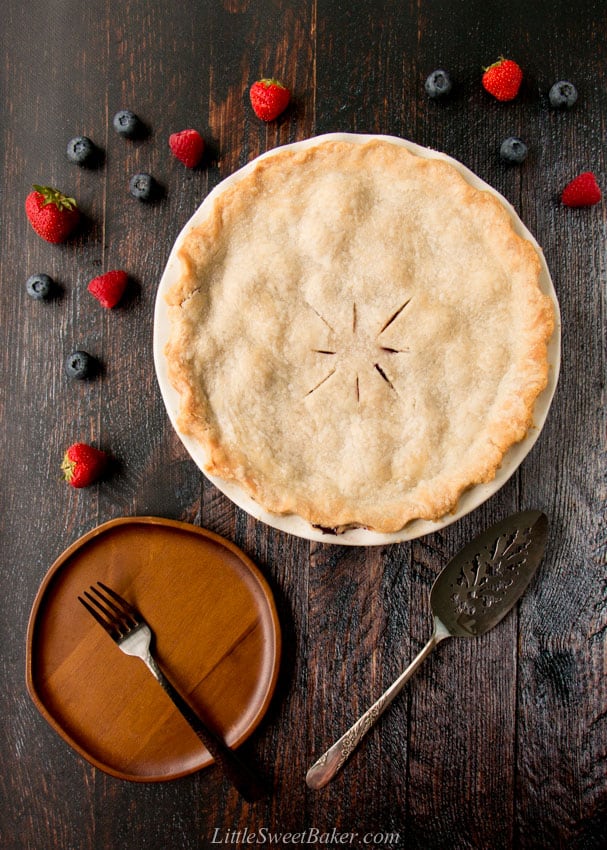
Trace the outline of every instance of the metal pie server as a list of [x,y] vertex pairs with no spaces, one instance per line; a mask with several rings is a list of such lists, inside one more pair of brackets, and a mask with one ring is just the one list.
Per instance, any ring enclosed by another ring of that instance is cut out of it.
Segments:
[[548,519],[542,512],[530,510],[513,515],[490,528],[468,544],[450,561],[437,577],[431,590],[430,602],[434,620],[434,631],[428,642],[402,674],[333,746],[323,754],[307,773],[306,782],[310,788],[319,789],[326,785],[338,772],[366,734],[400,692],[408,680],[434,648],[447,637],[472,637],[482,635],[499,623],[521,597],[539,566],[545,548],[548,532]]

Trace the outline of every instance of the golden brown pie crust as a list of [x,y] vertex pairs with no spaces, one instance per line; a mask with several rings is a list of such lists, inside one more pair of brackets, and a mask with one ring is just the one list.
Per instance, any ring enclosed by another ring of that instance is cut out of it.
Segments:
[[282,150],[257,162],[253,170],[217,196],[207,217],[185,235],[179,253],[180,277],[167,293],[172,334],[165,350],[170,379],[180,396],[179,429],[199,441],[206,451],[208,473],[236,482],[268,512],[299,515],[313,524],[331,528],[360,526],[382,532],[398,531],[415,518],[435,520],[454,510],[463,490],[493,479],[506,451],[532,427],[534,403],[548,381],[547,343],[555,326],[553,305],[539,288],[540,260],[532,244],[515,233],[508,212],[492,194],[473,188],[449,162],[417,156],[404,147],[380,139],[362,143],[331,140],[301,150]]

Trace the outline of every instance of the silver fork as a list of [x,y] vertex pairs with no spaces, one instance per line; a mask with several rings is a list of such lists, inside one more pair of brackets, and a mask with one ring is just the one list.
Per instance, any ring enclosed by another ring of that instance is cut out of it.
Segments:
[[104,629],[124,653],[141,659],[167,694],[227,777],[245,800],[251,802],[265,795],[267,791],[265,784],[203,721],[163,674],[151,652],[152,631],[137,609],[101,581],[77,598],[87,610]]

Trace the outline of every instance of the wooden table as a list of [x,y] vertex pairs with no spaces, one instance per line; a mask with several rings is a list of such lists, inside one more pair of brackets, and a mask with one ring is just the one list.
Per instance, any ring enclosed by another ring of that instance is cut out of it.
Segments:
[[[408,848],[598,848],[607,846],[607,607],[605,505],[605,206],[576,211],[559,204],[560,190],[576,173],[592,169],[607,190],[607,8],[601,0],[534,2],[314,2],[210,0],[179,4],[162,0],[90,0],[86,3],[4,0],[2,16],[2,216],[1,293],[3,457],[0,513],[2,546],[0,843],[3,848],[127,850],[244,846],[245,829],[269,843],[269,833],[307,832],[298,846],[343,843]],[[559,387],[545,429],[529,458],[496,497],[451,527],[411,543],[372,548],[311,544],[249,519],[208,483],[189,459],[166,416],[152,365],[152,319],[157,284],[173,240],[194,209],[218,181],[263,151],[316,134],[339,130],[399,135],[457,157],[506,196],[543,246],[558,291],[563,321],[563,360]],[[266,719],[242,750],[274,780],[274,795],[253,805],[244,804],[214,768],[160,785],[127,783],[96,770],[71,750],[40,717],[26,693],[24,678],[25,635],[30,607],[46,570],[65,547],[96,524],[123,515],[159,515],[201,525],[234,541],[258,564],[275,592],[284,634],[284,654],[277,691]],[[429,636],[428,590],[439,569],[470,537],[511,511],[539,506],[551,517],[550,543],[540,574],[514,614],[481,640],[445,642],[412,682],[338,779],[318,793],[305,788],[305,769],[407,665]],[[22,203],[33,182],[57,185],[78,197],[87,221],[78,236],[61,247],[42,242],[25,221]],[[59,466],[64,449],[78,439],[108,449],[118,461],[108,481],[79,492],[60,482]],[[278,76],[294,91],[294,103],[283,118],[266,126],[252,115],[247,87],[261,75]],[[517,101],[501,105],[480,89],[480,69],[503,54],[519,60],[526,75]],[[126,303],[116,311],[96,310],[85,290],[88,279],[111,268],[127,268],[134,282]],[[197,126],[209,142],[205,167],[190,172],[171,157],[166,142],[171,131]],[[104,364],[95,381],[69,382],[61,369],[66,352],[84,346]],[[86,171],[66,162],[67,139],[82,132],[105,151],[102,167]],[[128,197],[128,179],[135,171],[151,171],[165,189],[162,202],[145,206]],[[128,144],[111,130],[111,117],[120,108],[134,109],[150,130],[143,141]],[[47,304],[26,296],[25,279],[39,270],[50,274],[61,284],[61,297]],[[428,72],[446,66],[457,84],[445,103],[430,102],[422,87]],[[570,112],[549,109],[546,94],[554,80],[575,81],[581,97]],[[531,153],[522,167],[505,167],[497,156],[500,141],[513,133],[526,139]]]

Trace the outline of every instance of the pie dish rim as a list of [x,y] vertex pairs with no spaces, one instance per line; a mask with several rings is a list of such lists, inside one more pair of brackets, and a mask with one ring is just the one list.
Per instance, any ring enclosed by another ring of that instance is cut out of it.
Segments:
[[[262,154],[220,182],[206,197],[181,230],[172,248],[157,291],[154,319],[154,358],[156,373],[164,403],[171,422],[188,453],[207,478],[227,497],[250,515],[277,529],[314,541],[352,545],[378,545],[415,539],[446,527],[479,506],[497,492],[515,472],[537,440],[545,422],[557,384],[560,364],[560,312],[555,290],[542,250],[511,204],[496,190],[461,163],[448,155],[401,138],[382,134],[329,133],[274,148]],[[294,151],[331,141],[345,141],[360,144],[378,140],[402,146],[418,156],[445,161],[455,168],[469,184],[478,189],[489,192],[506,208],[516,233],[529,241],[537,252],[541,268],[539,282],[541,291],[550,297],[554,312],[554,330],[548,345],[548,383],[534,404],[534,423],[523,439],[506,452],[493,480],[485,484],[474,485],[461,495],[454,511],[436,520],[413,520],[397,532],[380,532],[362,528],[352,528],[336,533],[315,527],[306,520],[294,514],[278,515],[266,510],[234,482],[219,478],[205,470],[206,450],[194,437],[180,431],[177,423],[181,398],[170,381],[164,349],[170,334],[169,309],[164,296],[175,281],[180,269],[177,253],[187,234],[205,218],[217,196],[234,183],[247,176],[260,161],[285,151]]]

